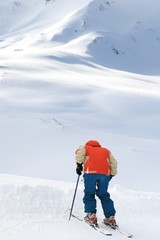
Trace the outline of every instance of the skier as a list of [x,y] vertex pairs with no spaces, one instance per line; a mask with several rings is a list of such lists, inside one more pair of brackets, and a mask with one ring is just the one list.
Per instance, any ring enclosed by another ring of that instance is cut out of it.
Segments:
[[113,176],[115,176],[117,172],[117,162],[110,151],[106,148],[102,147],[98,141],[94,140],[89,140],[85,145],[78,148],[76,152],[76,165],[77,163],[76,172],[79,175],[81,175],[83,170],[84,176],[84,196],[83,198],[84,208],[86,215],[84,218],[85,221],[91,225],[98,225],[97,221],[96,212],[96,200],[95,195],[97,195],[101,202],[101,203],[105,218],[103,221],[104,223],[114,229],[116,229],[117,225],[115,218],[115,210],[113,201],[112,201],[108,192],[108,188],[109,182]]

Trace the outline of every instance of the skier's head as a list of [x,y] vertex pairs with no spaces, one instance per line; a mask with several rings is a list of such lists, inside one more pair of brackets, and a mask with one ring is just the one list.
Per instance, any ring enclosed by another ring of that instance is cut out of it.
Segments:
[[94,140],[88,140],[90,141],[86,142],[85,146],[99,147],[101,147],[100,143],[98,141]]

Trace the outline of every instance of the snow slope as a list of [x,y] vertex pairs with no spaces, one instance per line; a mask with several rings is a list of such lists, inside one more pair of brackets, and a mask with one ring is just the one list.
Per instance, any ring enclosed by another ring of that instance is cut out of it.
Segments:
[[[59,0],[38,0],[26,1],[0,0],[0,154],[0,213],[1,217],[0,232],[1,239],[5,240],[34,239],[71,239],[97,238],[101,239],[106,238],[73,219],[69,223],[68,218],[76,180],[74,154],[77,147],[90,139],[96,139],[111,150],[118,162],[118,175],[111,181],[110,191],[116,205],[117,213],[116,217],[120,226],[134,234],[135,238],[147,240],[151,239],[158,240],[160,220],[159,216],[160,192],[159,158],[160,152],[160,93],[159,70],[160,51],[159,40],[159,1],[155,0],[151,2],[133,0],[129,1],[83,0],[79,1],[69,0],[65,1]],[[74,212],[83,217],[83,181],[78,188]],[[99,219],[103,218],[100,205],[97,210]],[[124,239],[115,233],[113,239]]]
[[159,18],[159,1],[157,0],[147,2],[143,0],[140,3],[139,0],[126,2],[125,0],[118,1],[108,0],[86,0],[80,1],[67,0],[67,4],[63,8],[63,0],[49,1],[41,0],[32,2],[24,0],[15,1],[11,0],[7,1],[1,0],[0,11],[0,20],[1,46],[8,46],[10,51],[17,51],[12,53],[14,58],[31,55],[35,57],[35,53],[39,55],[43,54],[51,60],[56,59],[60,59],[60,61],[85,62],[99,64],[105,67],[142,74],[155,75],[160,74],[159,69],[160,43]]
[[[0,214],[1,218],[0,231],[0,237],[5,240],[30,239],[48,240],[55,239],[65,240],[68,239],[77,239],[79,240],[88,237],[92,239],[106,239],[106,237],[91,229],[86,225],[72,218],[68,222],[69,213],[75,185],[71,183],[51,181],[49,180],[20,177],[5,175],[0,175]],[[152,238],[158,240],[159,236],[160,213],[159,209],[160,197],[160,193],[142,192],[125,189],[117,185],[109,190],[118,210],[117,219],[120,223],[121,227],[133,233],[135,239],[148,239]],[[73,212],[83,217],[82,197],[83,195],[83,185],[81,182],[79,185]],[[113,231],[113,239],[123,239],[125,237]],[[98,216],[100,221],[103,217],[99,206]]]
[[74,14],[63,28],[57,35],[53,35],[53,41],[63,42],[72,48],[76,44],[84,45],[84,41],[92,35],[85,50],[89,55],[87,59],[106,67],[138,73],[149,74],[159,74],[160,39],[159,23],[159,1],[147,1],[147,5],[145,1],[120,1],[94,0],[82,9]]
[[[0,45],[1,49],[0,62],[0,128],[1,132],[0,139],[1,148],[0,155],[1,172],[44,178],[73,181],[75,172],[73,163],[75,148],[90,138],[97,138],[104,146],[108,146],[113,152],[119,162],[121,174],[118,178],[118,182],[127,187],[137,189],[134,177],[135,171],[137,176],[138,190],[159,191],[159,176],[157,166],[158,162],[160,130],[159,126],[160,112],[159,106],[160,96],[160,90],[159,75],[151,76],[142,75],[106,68],[91,61],[92,56],[86,50],[100,28],[106,29],[103,24],[109,16],[104,12],[113,5],[118,3],[103,1],[83,1],[79,3],[69,0],[66,8],[60,8],[62,1],[32,1],[32,9],[30,2],[26,1],[1,1],[1,40]],[[91,22],[92,16],[97,10],[96,4],[101,7],[94,24],[90,24],[90,28],[85,28],[77,37],[73,36],[73,26],[72,21],[85,16]],[[157,17],[158,2],[155,0],[152,5],[153,11],[146,12],[148,17],[153,14]],[[133,3],[127,7],[135,13],[137,9]],[[152,171],[154,184],[149,179],[150,172]],[[146,6],[143,1],[139,6],[142,14],[142,7]],[[152,21],[156,30],[159,22]],[[136,14],[131,14],[129,20],[134,18]],[[148,69],[145,62],[143,62],[143,68]],[[113,15],[111,15],[111,29],[113,22]],[[150,165],[150,168],[145,168],[146,163]],[[143,53],[137,46],[137,52]],[[154,158],[154,165],[150,160]],[[128,172],[128,167],[133,170]],[[124,6],[123,0],[120,6]],[[154,69],[154,63],[150,66]],[[143,169],[143,179],[141,182],[142,174]],[[130,180],[126,182],[128,176]],[[118,34],[116,30],[113,31]]]

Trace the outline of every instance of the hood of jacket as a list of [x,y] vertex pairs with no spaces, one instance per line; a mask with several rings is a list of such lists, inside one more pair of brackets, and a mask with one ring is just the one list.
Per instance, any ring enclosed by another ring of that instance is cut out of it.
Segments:
[[98,141],[94,140],[88,140],[90,141],[86,142],[85,146],[99,147],[101,147],[100,143]]

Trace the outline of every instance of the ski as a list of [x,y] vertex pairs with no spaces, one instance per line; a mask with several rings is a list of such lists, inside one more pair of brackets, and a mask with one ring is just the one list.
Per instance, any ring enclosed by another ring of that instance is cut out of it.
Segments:
[[[112,234],[108,229],[106,230],[107,229],[103,230],[98,224],[96,225],[86,224],[91,227],[98,232],[106,236],[112,236]],[[77,216],[73,214],[72,213],[72,217],[78,220],[79,221],[84,222],[84,220]]]
[[101,222],[106,226],[104,227],[109,228],[113,230],[113,231],[117,231],[118,232],[124,236],[128,238],[133,238],[133,235],[123,230],[122,230],[118,225],[115,229],[111,227],[104,224],[104,222]]
[[107,230],[108,231],[101,229],[99,225],[93,225],[87,224],[90,226],[95,230],[102,234],[106,236],[112,236],[112,233],[111,233]]
[[[98,225],[96,226],[97,225],[93,225],[87,224],[90,226],[95,230],[99,232],[104,235],[108,236],[112,236],[112,232],[110,231],[116,231],[125,237],[129,238],[133,238],[133,235],[123,230],[118,226],[117,225],[116,229],[111,228],[111,227],[106,225],[102,222],[104,225],[106,229],[102,228]],[[72,213],[72,217],[73,217],[78,220],[82,222],[84,222],[84,220],[80,218],[80,217],[73,214]]]
[[128,238],[133,238],[133,235],[126,232],[119,227],[118,226],[115,230],[117,231],[124,236],[126,236]]

